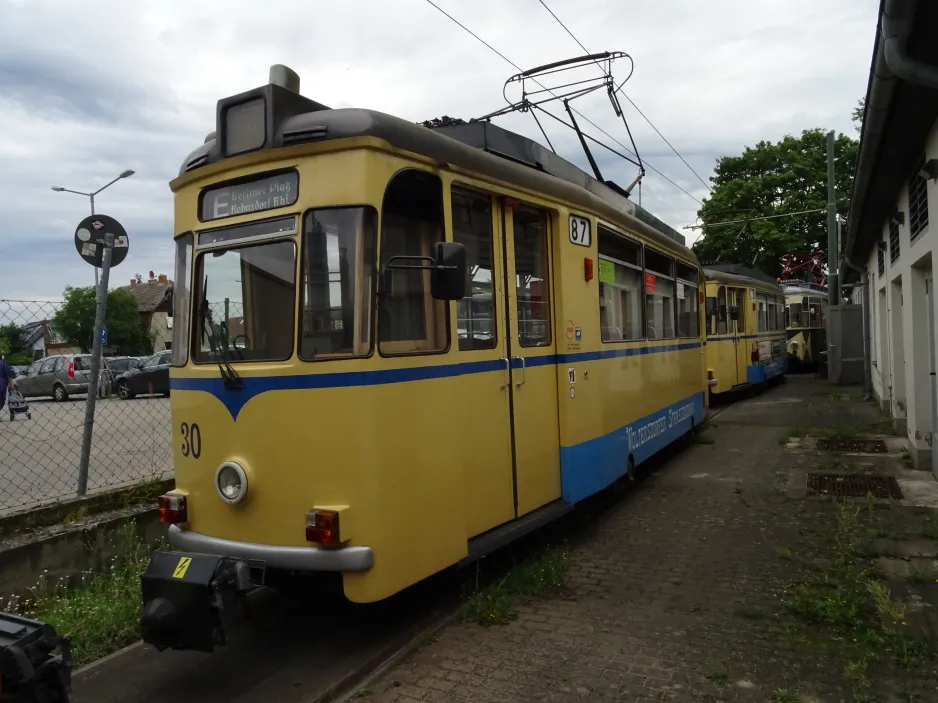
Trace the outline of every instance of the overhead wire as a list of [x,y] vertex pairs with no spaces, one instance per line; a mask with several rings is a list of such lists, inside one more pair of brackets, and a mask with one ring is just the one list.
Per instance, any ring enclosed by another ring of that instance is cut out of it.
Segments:
[[[523,69],[510,59],[500,52],[474,32],[444,10],[432,0],[425,1],[437,10],[518,71],[523,73]],[[575,108],[570,109],[603,134],[629,153],[639,157],[628,147]],[[643,164],[673,186],[702,206],[702,201],[650,164],[647,160],[643,160]],[[543,87],[539,82],[533,81]]]
[[[629,96],[622,90],[620,85],[617,91],[621,91],[623,95],[635,109],[685,165],[704,186],[710,192],[712,192],[712,188],[693,168],[646,115],[641,110]],[[538,0],[540,3],[548,12],[580,47],[587,54],[591,53],[585,46],[553,11],[544,0]]]

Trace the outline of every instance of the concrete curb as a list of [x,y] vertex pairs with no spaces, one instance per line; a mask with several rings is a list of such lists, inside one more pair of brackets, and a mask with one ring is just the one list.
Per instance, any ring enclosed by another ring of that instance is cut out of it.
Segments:
[[433,617],[430,623],[416,626],[396,637],[377,654],[351,671],[338,682],[312,699],[308,703],[346,703],[357,696],[361,688],[375,681],[443,629],[457,620],[462,608],[461,604],[454,607],[444,608],[441,613]]
[[114,660],[119,658],[132,651],[141,647],[145,644],[141,639],[127,646],[101,658],[91,662],[72,672],[73,678],[92,672],[96,669]]

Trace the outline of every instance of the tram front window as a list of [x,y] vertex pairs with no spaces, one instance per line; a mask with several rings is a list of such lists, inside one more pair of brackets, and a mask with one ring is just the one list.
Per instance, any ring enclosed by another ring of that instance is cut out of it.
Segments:
[[192,352],[196,363],[255,361],[282,361],[291,357],[293,349],[296,246],[292,241],[280,241],[252,246],[206,252],[200,255],[196,283],[197,292],[195,337],[199,340]]

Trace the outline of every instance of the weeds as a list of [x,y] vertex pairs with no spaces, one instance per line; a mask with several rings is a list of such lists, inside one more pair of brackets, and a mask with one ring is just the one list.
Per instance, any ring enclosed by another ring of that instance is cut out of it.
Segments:
[[704,676],[707,680],[719,686],[724,686],[728,683],[729,677],[728,673],[723,667],[715,667]]
[[785,689],[776,689],[769,694],[769,700],[773,703],[801,703],[802,699],[800,695],[789,691]]
[[120,556],[113,559],[103,572],[82,572],[71,585],[68,578],[61,578],[58,583],[51,583],[44,577],[24,596],[12,598],[5,606],[7,610],[45,622],[54,627],[58,634],[71,636],[73,665],[77,667],[100,658],[136,641],[139,637],[140,577],[148,565],[151,549],[136,533],[133,523],[127,525],[118,539],[121,541]]
[[836,392],[829,392],[828,395],[828,400],[832,403],[837,403],[841,401],[843,397],[840,393]]
[[477,585],[465,608],[465,618],[483,625],[506,624],[516,618],[519,603],[531,598],[547,594],[562,587],[568,567],[566,551],[559,548],[551,548],[536,554],[515,567],[499,581],[479,590]]
[[912,636],[899,630],[906,625],[904,605],[894,602],[889,587],[874,578],[865,562],[860,558],[864,551],[864,534],[859,525],[861,506],[845,502],[836,502],[836,530],[828,538],[832,559],[832,564],[806,571],[801,581],[795,584],[786,603],[787,607],[815,629],[822,639],[849,659],[843,673],[854,682],[855,690],[866,689],[866,668],[872,663],[893,660],[908,668],[933,655],[933,643],[930,637]]

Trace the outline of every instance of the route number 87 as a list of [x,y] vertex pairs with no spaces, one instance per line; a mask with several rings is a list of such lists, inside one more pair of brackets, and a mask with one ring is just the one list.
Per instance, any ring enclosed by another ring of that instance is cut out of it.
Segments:
[[182,453],[184,457],[192,456],[195,460],[201,457],[202,445],[201,431],[198,425],[194,423],[190,424],[183,421],[180,428],[183,439],[182,448]]
[[571,215],[569,219],[569,238],[570,242],[576,245],[587,247],[591,247],[591,240],[590,221],[586,218]]

